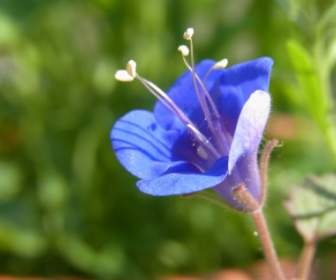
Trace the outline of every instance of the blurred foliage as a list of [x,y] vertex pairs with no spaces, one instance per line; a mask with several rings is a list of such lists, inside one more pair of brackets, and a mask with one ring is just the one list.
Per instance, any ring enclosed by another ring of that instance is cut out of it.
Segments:
[[335,190],[336,180],[336,176],[328,174],[320,177],[313,177],[307,178],[305,184],[302,186],[298,186],[292,189],[288,200],[286,203],[287,209],[294,220],[296,228],[307,244],[336,234],[335,221],[336,223],[336,194]]
[[[138,62],[141,73],[166,89],[183,69],[176,47],[182,42],[181,35],[186,26],[195,26],[196,57],[228,58],[233,63],[263,55],[273,56],[275,62],[272,89],[274,110],[302,118],[304,131],[286,141],[283,147],[276,151],[272,162],[268,215],[281,255],[292,257],[297,255],[300,243],[281,202],[290,186],[300,182],[307,173],[321,173],[335,170],[336,149],[335,124],[333,113],[334,90],[333,67],[336,61],[335,6],[332,1],[302,0],[289,1],[215,0],[144,0],[140,1],[92,0],[56,1],[48,0],[0,0],[0,273],[31,275],[79,275],[102,279],[150,279],[166,273],[200,273],[212,271],[225,266],[245,266],[262,257],[259,244],[247,219],[239,214],[221,209],[204,201],[184,198],[152,198],[138,192],[134,186],[135,179],[125,172],[116,160],[110,146],[109,131],[116,119],[127,111],[136,108],[151,108],[154,100],[137,84],[119,85],[113,80],[114,71],[132,57]],[[326,246],[319,257],[322,261],[336,246],[331,239],[332,246]]]

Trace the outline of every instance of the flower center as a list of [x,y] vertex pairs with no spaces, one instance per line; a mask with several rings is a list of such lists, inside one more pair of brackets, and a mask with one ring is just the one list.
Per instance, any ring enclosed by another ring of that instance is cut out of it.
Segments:
[[[120,81],[127,82],[133,81],[135,79],[141,82],[148,91],[152,94],[167,108],[176,115],[179,119],[186,127],[196,142],[196,152],[200,159],[206,161],[213,161],[220,158],[222,156],[228,154],[231,135],[225,130],[224,125],[221,120],[220,114],[215,103],[205,85],[206,80],[213,70],[224,68],[228,65],[228,60],[224,59],[214,64],[204,76],[204,82],[195,71],[193,44],[192,38],[195,31],[191,28],[188,28],[185,32],[183,36],[189,43],[189,47],[185,45],[178,46],[178,51],[182,54],[182,58],[184,63],[191,73],[193,86],[204,118],[211,135],[211,139],[207,138],[193,122],[177,105],[166,93],[153,83],[139,75],[136,70],[136,64],[134,60],[130,60],[127,64],[126,69],[116,71],[115,78]],[[190,57],[190,62],[186,59]]]

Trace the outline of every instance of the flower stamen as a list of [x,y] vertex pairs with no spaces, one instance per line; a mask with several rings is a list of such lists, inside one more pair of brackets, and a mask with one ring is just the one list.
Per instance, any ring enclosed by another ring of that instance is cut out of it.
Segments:
[[207,80],[208,75],[215,70],[220,69],[225,69],[228,65],[229,62],[227,58],[225,58],[215,63],[208,71],[205,76],[204,80]]
[[[208,101],[211,108],[211,109],[215,115],[215,116],[219,118],[220,116],[220,115],[215,104],[214,103],[208,91],[207,90],[205,85],[202,80],[198,75],[193,69],[191,65],[189,64],[184,55],[182,57],[183,61],[186,66],[192,73],[200,86],[204,94],[207,99],[207,103]],[[199,87],[194,84],[195,89],[197,94],[202,98],[201,94],[199,91]],[[200,102],[201,107],[203,103],[204,102]],[[203,108],[207,111],[208,111],[207,108]]]
[[126,66],[126,70],[131,77],[135,78],[136,76],[136,62],[133,60],[129,60]]
[[196,126],[174,102],[167,94],[152,82],[142,77],[138,74],[136,74],[136,78],[159,100],[169,109],[176,115],[178,116],[181,121],[182,121],[195,137],[207,150],[209,150],[212,155],[218,158],[220,155],[216,149],[204,135],[198,130]]
[[194,29],[192,27],[188,27],[190,28],[187,28],[183,35],[183,38],[186,40],[191,40],[193,36],[194,32]]
[[[221,153],[226,153],[229,149],[227,142],[222,140],[228,138],[220,122],[220,115],[214,102],[206,88],[205,84],[198,75],[195,70],[193,43],[192,37],[195,31],[191,28],[188,28],[184,33],[183,38],[189,41],[190,47],[187,53],[184,44],[177,49],[181,52],[183,61],[187,68],[191,71],[192,75],[192,79],[196,94],[198,99],[206,121],[213,135],[216,142],[216,146],[220,149]],[[213,66],[218,68],[224,65],[225,61],[223,60]],[[186,59],[190,52],[190,58],[191,66]],[[209,72],[205,75],[207,76]]]
[[115,79],[121,82],[130,82],[134,80],[135,79],[131,76],[129,74],[126,70],[117,70],[114,77],[115,77]]
[[136,62],[133,60],[129,60],[126,66],[126,69],[117,70],[115,74],[115,79],[122,82],[130,82],[134,80],[136,76]]
[[189,46],[184,45],[180,45],[178,48],[178,50],[182,55],[183,57],[187,57],[189,55],[190,51],[188,47]]
[[[203,148],[202,156],[208,157],[207,150],[216,158],[220,158],[220,155],[216,149],[204,135],[198,130],[196,126],[174,102],[167,94],[152,82],[140,76],[136,71],[136,62],[133,60],[129,60],[126,66],[126,69],[116,71],[115,77],[118,81],[127,82],[134,81],[132,80],[136,79],[141,82],[147,90],[151,93],[159,100],[181,120],[200,144]],[[187,50],[184,47],[182,50],[183,51]]]

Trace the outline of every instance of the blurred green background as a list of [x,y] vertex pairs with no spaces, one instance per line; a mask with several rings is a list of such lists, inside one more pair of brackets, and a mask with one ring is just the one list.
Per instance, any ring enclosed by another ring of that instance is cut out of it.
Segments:
[[[114,81],[114,72],[123,66],[130,57],[136,60],[140,72],[166,90],[184,68],[176,48],[183,42],[181,35],[186,27],[193,26],[195,30],[196,57],[220,59],[227,57],[231,64],[264,55],[272,56],[275,61],[271,90],[273,97],[273,115],[266,138],[279,137],[284,145],[275,151],[272,161],[269,200],[266,210],[279,254],[285,258],[296,258],[302,243],[283,207],[288,190],[298,183],[308,174],[320,174],[336,170],[336,141],[333,114],[333,89],[336,81],[332,77],[336,56],[336,10],[334,1],[282,0],[275,1],[265,0],[143,0],[139,1],[95,0],[0,0],[0,274],[49,276],[60,275],[73,275],[98,279],[153,279],[166,274],[200,274],[212,272],[225,267],[246,267],[263,258],[259,243],[253,232],[253,226],[247,217],[198,199],[177,197],[155,198],[144,195],[135,189],[135,179],[120,167],[111,149],[109,132],[116,119],[128,111],[137,108],[151,109],[155,100],[137,83],[123,84]],[[317,257],[321,266],[327,265],[336,247],[335,239],[331,238],[322,243]]]

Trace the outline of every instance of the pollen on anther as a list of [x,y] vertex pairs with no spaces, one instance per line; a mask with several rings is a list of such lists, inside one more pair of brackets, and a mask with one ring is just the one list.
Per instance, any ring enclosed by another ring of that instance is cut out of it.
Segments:
[[134,80],[134,77],[131,76],[128,72],[129,71],[123,70],[120,70],[116,71],[115,75],[115,79],[121,82],[130,82]]
[[216,64],[212,67],[215,69],[220,69],[225,68],[227,67],[229,62],[228,63],[228,59],[225,58],[221,60],[215,63]]
[[190,28],[187,28],[183,35],[183,38],[186,40],[191,40],[194,33],[194,29],[192,27],[188,27]]
[[189,52],[189,48],[185,45],[181,45],[178,47],[178,51],[181,52],[182,56],[186,57],[187,55],[188,57],[190,50]]
[[129,60],[126,66],[126,69],[128,73],[131,77],[135,78],[136,74],[136,62],[133,60]]

